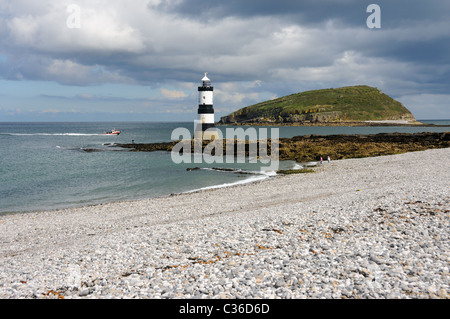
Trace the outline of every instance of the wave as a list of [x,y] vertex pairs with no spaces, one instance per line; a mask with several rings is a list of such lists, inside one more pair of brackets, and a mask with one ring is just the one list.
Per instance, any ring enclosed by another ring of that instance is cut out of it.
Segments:
[[107,149],[103,148],[97,148],[89,147],[91,148],[83,147],[62,147],[58,145],[57,144],[56,148],[61,150],[70,151],[78,151],[87,153],[102,152],[108,151]]
[[217,185],[209,186],[189,191],[183,192],[183,194],[195,193],[196,192],[207,190],[217,189],[230,187],[240,185],[248,184],[261,181],[277,175],[278,174],[274,171],[255,171],[253,176],[250,177],[246,179],[230,183],[226,183]]
[[304,166],[309,167],[313,167],[318,165],[318,162],[308,162],[304,164]]
[[193,168],[189,168],[186,170],[191,171],[200,170],[215,171],[227,173],[242,174],[261,174],[261,171],[250,171],[241,169],[229,168],[204,168],[197,167]]

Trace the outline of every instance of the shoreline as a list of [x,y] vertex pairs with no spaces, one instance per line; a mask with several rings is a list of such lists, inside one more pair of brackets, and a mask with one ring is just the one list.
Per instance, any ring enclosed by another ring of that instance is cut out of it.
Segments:
[[[53,208],[30,209],[19,211],[8,211],[0,212],[0,220],[4,216],[45,212],[54,212],[66,210],[86,208],[126,202],[131,202],[156,199],[161,198],[169,198],[180,195],[200,192],[205,191],[232,187],[254,183],[260,182],[273,177],[282,176],[285,174],[275,172],[273,174],[258,172],[250,172],[242,171],[241,174],[249,175],[246,179],[238,180],[234,182],[225,183],[197,188],[190,190],[173,193],[167,193],[167,194],[151,196],[147,195],[143,195],[139,198],[133,199],[127,199],[107,201],[103,203],[79,204],[75,204],[68,206],[64,206]],[[239,170],[232,170],[233,173],[239,174]],[[201,169],[197,167],[190,170]],[[295,168],[291,170],[300,170]]]
[[287,175],[249,184],[136,201],[129,201],[61,210],[0,216],[0,298],[166,298],[170,299],[193,298],[283,298],[449,298],[448,277],[449,228],[448,217],[449,210],[450,148],[376,157],[334,161],[325,164],[313,174]]
[[227,123],[217,122],[216,125],[219,126],[251,126],[249,127],[258,126],[272,126],[276,127],[281,126],[303,126],[307,127],[314,126],[324,127],[329,126],[356,127],[372,126],[381,127],[450,127],[450,125],[440,124],[430,124],[419,122],[405,123],[402,121],[398,122],[392,121],[368,121],[364,122],[309,122],[299,123],[269,122],[257,122]]
[[[294,161],[297,163],[318,162],[321,156],[325,157],[330,156],[332,160],[336,160],[352,158],[360,158],[399,154],[407,152],[420,151],[427,149],[450,147],[450,134],[447,132],[424,132],[422,133],[382,133],[366,135],[355,134],[351,135],[344,134],[330,135],[310,135],[298,136],[291,138],[280,138],[279,157],[280,161]],[[174,142],[139,144],[109,144],[108,147],[119,147],[125,150],[136,152],[153,152],[160,151],[169,152],[179,142],[173,141]],[[56,206],[50,210],[58,210],[66,208],[71,208],[102,205],[106,203],[117,202],[113,199],[108,199],[104,201],[93,201],[91,204],[85,203],[74,204],[69,206],[62,204]],[[8,211],[0,212],[0,217],[4,215],[26,213],[32,212],[34,209],[26,209],[15,211]],[[153,196],[149,194],[135,198],[135,200],[159,197],[160,195]],[[227,187],[219,184],[206,188],[216,188]],[[246,147],[247,156],[249,149],[249,145],[247,142]],[[38,211],[45,211],[50,209],[39,208]],[[241,185],[242,181],[236,181],[236,183]],[[181,192],[190,192],[196,189]],[[268,149],[270,153],[270,143]],[[168,193],[165,195],[172,195]]]

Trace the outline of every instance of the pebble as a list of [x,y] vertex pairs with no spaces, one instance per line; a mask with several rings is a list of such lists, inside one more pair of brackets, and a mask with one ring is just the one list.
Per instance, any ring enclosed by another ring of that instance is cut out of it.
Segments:
[[149,298],[153,299],[194,298],[285,298],[327,298],[331,299],[352,298],[374,299],[383,298],[449,298],[449,252],[450,170],[441,168],[450,168],[450,148],[383,157],[335,161],[330,165],[323,165],[315,174],[280,176],[261,182],[240,186],[135,202],[123,202],[48,212],[4,215],[0,224],[0,299],[22,298]]
[[84,290],[80,291],[79,296],[82,297],[89,295],[89,289],[82,289]]

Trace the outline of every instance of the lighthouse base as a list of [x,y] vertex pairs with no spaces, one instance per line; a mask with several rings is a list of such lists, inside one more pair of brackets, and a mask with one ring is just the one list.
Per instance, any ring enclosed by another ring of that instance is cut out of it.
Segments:
[[199,140],[209,140],[213,141],[214,140],[219,139],[219,134],[216,128],[214,127],[212,127],[204,131],[200,129],[199,130],[195,130],[194,137],[194,139]]
[[219,138],[219,134],[214,122],[206,122],[206,124],[203,120],[195,121],[194,130],[194,139],[199,140],[199,139],[204,140],[214,140]]

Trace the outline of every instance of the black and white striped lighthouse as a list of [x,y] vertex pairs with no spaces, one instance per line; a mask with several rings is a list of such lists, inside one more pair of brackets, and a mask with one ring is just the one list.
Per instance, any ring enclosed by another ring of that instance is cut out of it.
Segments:
[[207,76],[207,72],[205,72],[205,76],[202,80],[202,86],[198,87],[199,97],[198,120],[197,125],[195,131],[195,138],[214,139],[217,135],[215,128],[215,123],[213,103],[213,91],[214,89],[209,78]]

